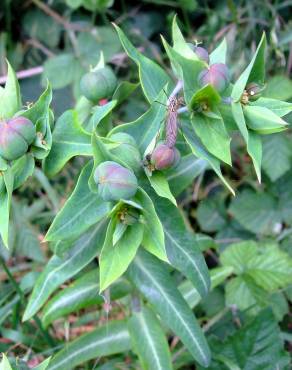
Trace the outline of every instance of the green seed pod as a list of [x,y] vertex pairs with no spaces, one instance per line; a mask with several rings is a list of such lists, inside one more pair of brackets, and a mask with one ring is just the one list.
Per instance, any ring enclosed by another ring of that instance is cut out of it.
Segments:
[[137,178],[132,171],[126,168],[115,162],[107,161],[100,164],[96,169],[94,175],[94,180],[98,186],[98,193],[104,201],[111,201],[123,199],[128,199],[132,198],[135,194],[138,188]]
[[29,147],[35,139],[36,135],[36,130],[34,124],[28,119],[24,117],[20,116],[7,120],[0,121],[0,156],[5,159],[10,161],[18,159],[22,156],[27,152]]
[[109,151],[113,154],[118,157],[122,161],[132,168],[134,172],[138,172],[141,168],[142,159],[136,142],[134,138],[130,135],[125,133],[116,133],[112,135],[111,134],[110,139],[120,144]]
[[86,73],[81,79],[80,84],[81,93],[89,100],[96,104],[100,101],[99,100],[111,97],[117,85],[117,79],[111,68],[106,66],[102,68],[95,71]]

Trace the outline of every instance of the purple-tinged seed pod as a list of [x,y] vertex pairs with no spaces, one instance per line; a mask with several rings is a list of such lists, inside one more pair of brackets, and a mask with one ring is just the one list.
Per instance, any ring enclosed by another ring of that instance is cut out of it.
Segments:
[[227,87],[230,81],[228,68],[225,64],[221,63],[215,63],[210,66],[210,67],[205,69],[199,74],[198,79],[199,84],[203,87],[204,86],[208,84],[209,84],[213,85],[215,89],[219,92],[223,92]]
[[27,152],[29,147],[35,139],[36,135],[36,129],[33,123],[28,119],[24,117],[20,116],[8,120],[4,120],[0,121],[0,156],[5,159],[10,161],[18,159],[22,156]]
[[133,197],[137,191],[138,187],[137,179],[133,172],[117,163],[112,161],[107,161],[100,164],[96,169],[94,175],[94,180],[98,187],[98,193],[101,198],[105,201],[111,201],[123,199],[129,199]]
[[195,47],[194,51],[196,55],[197,55],[200,60],[205,61],[208,65],[209,63],[209,55],[208,51],[205,48],[198,46],[196,47]]
[[151,155],[151,162],[154,166],[156,170],[164,170],[170,168],[175,162],[178,157],[177,150],[176,148],[172,147],[170,147],[164,143],[159,143],[154,150]]

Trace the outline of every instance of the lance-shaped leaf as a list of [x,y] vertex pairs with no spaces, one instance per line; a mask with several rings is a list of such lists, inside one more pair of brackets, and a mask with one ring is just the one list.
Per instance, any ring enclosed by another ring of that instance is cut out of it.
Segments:
[[173,19],[172,26],[172,31],[173,49],[184,57],[186,58],[195,60],[199,60],[199,59],[192,49],[190,47],[185,40],[177,23],[177,16],[175,15]]
[[51,122],[53,119],[52,111],[50,110],[50,106],[52,99],[52,90],[51,86],[48,82],[45,90],[34,104],[28,109],[24,111],[19,113],[30,120],[36,125],[37,135],[36,139],[32,145],[31,150],[34,156],[39,159],[44,159],[48,155],[52,145]]
[[249,105],[243,107],[244,117],[245,115],[247,125],[250,129],[260,134],[270,134],[282,131],[286,129],[288,124],[271,110],[265,107],[255,106],[247,106]]
[[159,218],[156,213],[154,205],[151,199],[143,189],[139,188],[133,200],[138,203],[142,208],[141,213],[144,218],[144,231],[143,240],[142,244],[148,251],[163,261],[167,261],[167,257],[165,249],[165,243],[164,236],[163,227]]
[[129,334],[126,323],[123,321],[110,321],[109,323],[89,333],[82,336],[68,344],[51,359],[48,370],[70,370],[79,365],[84,365],[85,362],[92,359],[124,352],[130,350],[131,346]]
[[267,108],[279,117],[282,117],[288,114],[292,111],[292,103],[287,102],[276,99],[274,99],[262,97],[263,98],[260,98],[254,102],[252,102],[248,103],[252,106],[255,106]]
[[231,139],[227,132],[225,127],[224,122],[221,116],[215,118],[209,117],[201,113],[197,114],[194,114],[191,120],[193,128],[208,151],[216,157],[221,160],[230,165],[231,165],[231,160],[230,143]]
[[16,75],[14,71],[7,61],[8,71],[7,78],[5,88],[0,86],[0,117],[7,119],[12,117],[16,112],[20,110],[22,105],[19,84]]
[[266,38],[264,33],[255,53],[250,63],[243,72],[235,83],[233,87],[231,95],[234,101],[236,102],[240,101],[243,92],[247,84],[251,82],[262,84],[264,83],[265,75],[265,56]]
[[[73,312],[77,312],[81,309],[89,307],[93,305],[104,303],[104,296],[99,295],[99,273],[98,269],[94,269],[75,281],[72,285],[62,290],[50,300],[44,309],[42,319],[44,326],[46,327],[52,322]],[[113,284],[110,289],[110,300],[112,301],[120,298],[126,295],[130,292],[130,285],[124,278],[123,280],[119,280]]]
[[0,235],[2,238],[4,244],[8,249],[9,226],[9,219],[11,203],[13,187],[14,180],[14,176],[11,167],[8,167],[2,174],[0,177]]
[[152,175],[148,177],[149,180],[152,187],[159,196],[167,199],[171,201],[175,206],[177,205],[176,200],[172,194],[167,180],[165,176],[162,172],[157,171],[152,173]]
[[13,370],[10,364],[8,359],[4,353],[2,353],[2,359],[0,365],[0,370]]
[[113,133],[122,132],[127,133],[130,135],[136,140],[139,147],[141,153],[144,153],[147,148],[157,134],[163,121],[166,117],[166,110],[165,103],[167,98],[164,91],[160,91],[157,101],[153,103],[148,111],[141,116],[136,120],[129,123],[125,123],[114,128],[109,134],[110,137]]
[[226,63],[227,45],[226,39],[224,38],[218,46],[218,47],[211,52],[210,57],[210,66],[211,64],[220,63]]
[[192,183],[195,178],[204,173],[208,166],[208,162],[202,158],[198,158],[191,153],[181,158],[180,162],[175,168],[171,169],[167,172],[167,179],[169,183],[172,193],[176,196],[180,194],[184,190]]
[[113,95],[112,99],[117,101],[116,105],[119,105],[126,100],[127,100],[130,95],[136,90],[139,85],[139,83],[133,83],[126,81],[122,81],[117,87]]
[[91,174],[93,165],[91,160],[86,165],[81,172],[76,186],[73,192],[63,207],[55,218],[48,231],[45,239],[48,241],[69,240],[73,240],[87,230],[91,226],[99,221],[109,213],[110,209],[110,203],[102,201],[96,194],[91,192],[88,185],[88,181]]
[[102,245],[104,239],[106,227],[106,221],[103,221],[94,226],[86,233],[73,243],[72,247],[68,253],[61,258],[57,256],[53,256],[48,263],[36,282],[35,286],[29,300],[24,313],[23,321],[30,319],[43,305],[52,292],[56,290],[61,284],[76,274],[96,257]]
[[109,115],[116,106],[117,104],[117,100],[113,100],[102,106],[97,106],[93,108],[93,113],[87,125],[86,124],[86,129],[90,132],[92,132],[102,123],[103,119]]
[[67,162],[73,157],[79,155],[84,155],[88,156],[92,155],[91,139],[91,135],[83,129],[78,120],[78,114],[73,110],[69,110],[62,114],[60,118],[57,121],[53,133],[53,144],[49,155],[44,162],[44,167],[45,171],[49,176],[53,176],[60,171]]
[[163,322],[177,335],[196,360],[202,365],[207,367],[210,361],[210,351],[206,339],[191,310],[176,287],[175,282],[170,275],[167,268],[158,260],[145,251],[140,250],[134,261],[129,268],[129,276],[135,285],[149,301],[152,305],[154,310],[163,318]]
[[109,224],[99,260],[100,270],[100,292],[102,292],[124,273],[134,258],[139,247],[143,239],[144,225],[138,222],[132,225],[129,225],[123,234],[117,242],[113,245],[113,236],[117,221],[112,219]]
[[201,104],[207,104],[208,107],[212,107],[217,105],[221,102],[221,98],[219,94],[213,86],[209,84],[207,84],[199,90],[195,92],[191,99],[190,104],[190,108],[194,109],[198,108]]
[[123,47],[130,58],[138,65],[139,71],[139,75],[141,83],[142,88],[146,98],[151,103],[156,99],[165,85],[171,81],[167,74],[163,70],[162,68],[150,59],[146,57],[137,50],[128,39],[122,30],[116,25],[114,25],[116,29]]
[[13,173],[14,175],[14,179],[13,188],[16,189],[20,187],[33,173],[35,166],[35,162],[33,157],[31,153],[28,153],[15,161],[13,161],[12,168]]
[[162,199],[156,199],[155,202],[158,214],[162,221],[165,238],[165,243],[167,255],[170,263],[189,279],[197,289],[202,297],[208,293],[210,286],[210,279],[205,261],[201,252],[199,245],[191,231],[187,229],[182,215],[178,209]]
[[135,351],[138,355],[143,369],[148,370],[148,369],[155,370],[172,370],[171,357],[167,340],[160,323],[155,314],[148,308],[144,307],[140,312],[134,312],[128,323],[128,327],[132,343]]
[[162,36],[162,41],[165,49],[170,60],[171,61],[174,72],[177,76],[177,77],[183,81],[184,91],[184,95],[186,103],[189,104],[195,91],[199,90],[201,87],[198,82],[198,76],[201,71],[206,67],[206,63],[202,61],[193,59],[189,59],[185,57],[180,54],[169,45],[166,40]]
[[235,121],[246,143],[247,147],[247,151],[250,156],[252,160],[259,182],[261,182],[261,171],[262,149],[261,137],[257,133],[247,129],[247,127],[243,111],[242,106],[240,102],[232,104],[232,114]]
[[41,363],[32,369],[37,370],[47,370],[51,359],[51,357],[48,358]]
[[203,159],[207,161],[218,176],[224,184],[231,192],[234,196],[234,191],[225,179],[222,174],[220,166],[220,161],[215,157],[212,154],[208,153],[194,133],[193,131],[188,128],[184,127],[183,133],[186,140],[186,141],[190,147],[195,156]]

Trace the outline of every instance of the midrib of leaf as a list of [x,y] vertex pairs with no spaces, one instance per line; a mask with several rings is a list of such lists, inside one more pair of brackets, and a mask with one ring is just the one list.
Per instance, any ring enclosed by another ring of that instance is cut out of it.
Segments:
[[91,291],[95,291],[95,289],[98,293],[99,285],[100,284],[94,284],[92,285],[91,285],[84,287],[78,291],[65,297],[63,297],[60,299],[54,304],[53,304],[45,314],[43,318],[47,316],[53,311],[59,308],[62,308],[63,304],[67,304],[65,303],[69,300],[75,299],[81,296],[86,293],[90,292]]
[[208,292],[208,285],[207,285],[203,276],[197,264],[191,257],[186,250],[183,249],[171,235],[167,230],[168,229],[164,229],[164,231],[167,236],[182,252],[190,261],[191,263],[194,267],[200,277],[200,278],[203,283],[206,293]]
[[90,343],[90,344],[80,348],[79,350],[75,351],[65,358],[60,362],[57,362],[56,365],[51,366],[53,367],[49,367],[49,370],[60,369],[60,366],[67,363],[68,362],[74,358],[91,349],[97,346],[105,344],[109,341],[110,344],[113,339],[119,340],[128,338],[128,333],[125,329],[122,333],[122,331],[112,336],[108,336],[94,342]]
[[175,178],[179,177],[184,174],[189,170],[197,166],[198,163],[200,166],[200,162],[202,162],[201,167],[204,168],[202,167],[206,166],[206,160],[202,159],[199,158],[190,164],[186,167],[185,167],[180,171],[176,172],[169,176],[167,176],[167,180],[169,181]]
[[[95,202],[96,202],[96,199],[93,197],[91,202],[87,203],[85,207],[81,208],[74,216],[74,217],[71,218],[54,232],[53,235],[56,234],[57,231],[58,233],[65,228],[70,224],[72,224],[72,220],[73,221],[79,217],[80,215],[81,214],[87,209]],[[91,197],[92,195],[91,191],[86,197],[81,200],[85,201],[84,200]]]
[[[80,249],[78,249],[72,256],[62,264],[57,267],[50,272],[45,280],[42,285],[42,287],[38,295],[34,300],[31,306],[30,307],[30,311],[33,311],[33,308],[37,306],[39,300],[42,295],[42,294],[46,288],[46,286],[50,280],[52,276],[60,270],[61,270],[67,265],[80,253]],[[91,241],[95,236],[101,227],[103,226],[103,221],[99,226],[87,241],[83,246],[82,250],[84,250]]]
[[179,319],[183,326],[189,334],[190,336],[196,344],[197,347],[202,357],[207,364],[208,360],[205,355],[198,342],[196,337],[193,334],[186,323],[185,322],[179,311],[177,311],[171,300],[170,300],[161,288],[160,286],[150,273],[145,269],[143,265],[138,257],[137,259],[136,257],[136,262],[139,266],[139,267],[144,273],[152,282],[164,298],[168,303]]
[[139,320],[141,325],[144,330],[144,333],[146,337],[152,351],[153,355],[153,357],[158,366],[157,369],[159,369],[164,370],[160,363],[159,357],[157,352],[156,351],[155,346],[153,342],[147,326],[147,324],[145,321],[143,314],[142,315],[138,315],[138,320]]

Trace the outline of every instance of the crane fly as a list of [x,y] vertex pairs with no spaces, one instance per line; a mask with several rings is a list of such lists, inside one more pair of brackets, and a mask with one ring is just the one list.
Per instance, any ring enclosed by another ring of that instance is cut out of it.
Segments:
[[167,116],[165,121],[166,131],[166,143],[170,148],[174,147],[176,142],[178,129],[178,110],[181,106],[183,103],[183,98],[181,97],[177,98],[176,96],[169,98],[167,108]]

